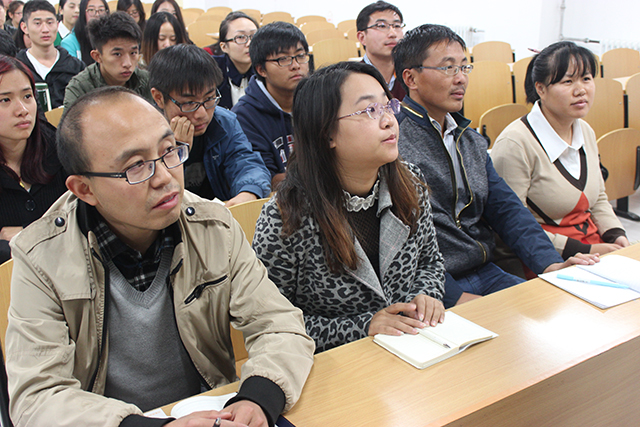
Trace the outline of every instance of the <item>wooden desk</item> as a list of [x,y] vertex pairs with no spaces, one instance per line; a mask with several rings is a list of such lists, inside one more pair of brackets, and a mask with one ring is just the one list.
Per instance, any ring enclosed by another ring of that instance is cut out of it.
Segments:
[[[418,370],[375,344],[368,338],[319,354],[299,401],[286,417],[298,427],[321,426],[569,426],[617,426],[640,425],[640,299],[603,311],[541,280],[537,279],[457,307],[453,311],[499,334],[498,338],[475,346],[452,358],[423,370]],[[640,260],[640,244],[619,252]],[[237,385],[233,384],[218,390],[214,394],[228,393]]]

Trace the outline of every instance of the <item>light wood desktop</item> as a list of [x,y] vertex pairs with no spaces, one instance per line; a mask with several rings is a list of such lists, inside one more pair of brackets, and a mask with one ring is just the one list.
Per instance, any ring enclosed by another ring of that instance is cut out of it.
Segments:
[[[371,338],[366,338],[317,355],[315,363],[298,404],[284,416],[297,426],[481,426],[613,426],[640,425],[640,299],[606,310],[601,310],[539,279],[535,279],[517,286],[454,308],[456,313],[500,335],[496,339],[477,345],[454,357],[423,370],[417,369],[373,343]],[[640,244],[617,252],[640,260]],[[238,384],[232,384],[208,393],[221,394],[235,390]]]

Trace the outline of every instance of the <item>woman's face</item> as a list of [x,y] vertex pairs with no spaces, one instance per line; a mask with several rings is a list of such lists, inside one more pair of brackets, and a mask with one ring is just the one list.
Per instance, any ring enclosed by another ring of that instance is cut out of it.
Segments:
[[176,11],[173,5],[169,2],[165,2],[159,5],[157,12],[167,12],[173,14],[175,17],[176,15]]
[[556,119],[564,122],[585,117],[589,111],[594,99],[595,93],[595,85],[593,77],[590,73],[581,76],[583,70],[578,70],[576,62],[572,61],[565,75],[559,82],[546,86],[540,82],[536,83],[536,89],[540,97],[543,112],[545,115],[550,114]]
[[164,22],[160,28],[158,39],[158,51],[168,47],[176,44],[176,36],[172,24],[168,22]]
[[373,173],[381,166],[394,161],[398,158],[398,124],[395,117],[389,110],[385,110],[380,117],[373,119],[365,112],[361,114],[350,115],[357,112],[365,110],[373,104],[387,105],[388,101],[385,91],[378,81],[369,75],[357,73],[352,73],[344,82],[341,89],[342,102],[337,117],[350,116],[339,119],[337,127],[329,146],[335,150],[339,170],[344,172],[342,179],[347,174],[355,172]]
[[63,23],[67,28],[71,29],[75,24],[79,16],[79,1],[73,0],[67,0],[63,8]]
[[37,110],[37,104],[31,86],[30,81],[24,73],[18,70],[13,70],[0,75],[0,143],[4,146],[11,146],[26,140],[31,134],[35,125]]
[[126,11],[126,13],[130,15],[134,20],[137,24],[139,24],[141,18],[137,8],[136,8],[135,4],[132,4]]
[[231,41],[224,42],[220,44],[221,50],[228,55],[234,64],[251,65],[251,60],[249,54],[250,39],[247,39],[245,43],[238,43],[233,39],[237,36],[245,36],[252,37],[258,29],[251,20],[244,18],[239,18],[229,23],[226,39]]
[[104,3],[100,0],[89,0],[86,10],[85,15],[87,23],[91,20],[96,19],[105,14],[106,14],[106,9]]
[[12,15],[10,13],[10,17],[12,20],[12,25],[16,28],[18,28],[21,18],[22,20],[23,12],[23,5],[20,5]]

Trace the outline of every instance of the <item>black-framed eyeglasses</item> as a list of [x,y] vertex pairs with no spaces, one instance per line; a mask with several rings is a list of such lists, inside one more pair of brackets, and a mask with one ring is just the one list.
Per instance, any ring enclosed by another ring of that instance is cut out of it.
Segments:
[[216,89],[216,95],[208,98],[201,102],[191,101],[182,103],[177,101],[167,94],[167,95],[172,102],[179,107],[180,111],[184,113],[190,113],[198,110],[202,105],[206,109],[210,109],[216,107],[220,101],[222,97],[218,89]]
[[400,101],[394,98],[390,100],[387,104],[375,103],[369,104],[366,108],[344,116],[339,117],[338,120],[349,117],[366,113],[371,119],[376,120],[382,117],[385,112],[389,113],[393,115],[400,113]]
[[439,70],[444,71],[445,75],[453,76],[457,75],[461,71],[465,75],[469,75],[473,69],[473,65],[469,64],[460,66],[456,65],[452,65],[439,67],[419,66],[413,68],[422,69],[426,69]]
[[90,177],[124,178],[131,185],[139,184],[152,178],[156,170],[156,162],[160,160],[169,169],[175,168],[183,164],[189,158],[189,145],[181,142],[177,142],[178,145],[170,149],[163,155],[156,159],[140,162],[128,168],[123,172],[118,173],[100,172],[85,172],[77,174]]
[[274,59],[268,59],[265,61],[272,62],[276,62],[281,67],[286,67],[292,65],[294,58],[297,63],[301,65],[309,62],[310,58],[309,54],[305,52],[306,53],[302,53],[292,56],[285,56]]
[[389,23],[385,21],[377,21],[377,22],[365,28],[366,29],[376,29],[380,31],[388,32],[392,29],[397,31],[402,29],[405,28],[406,24],[398,22]]
[[245,34],[239,34],[230,39],[222,40],[224,42],[229,42],[233,41],[237,44],[245,44],[249,42],[253,38],[255,34],[243,35]]
[[94,16],[96,15],[101,16],[107,13],[107,10],[103,8],[97,9],[89,8],[91,9],[86,9],[86,13],[90,16]]

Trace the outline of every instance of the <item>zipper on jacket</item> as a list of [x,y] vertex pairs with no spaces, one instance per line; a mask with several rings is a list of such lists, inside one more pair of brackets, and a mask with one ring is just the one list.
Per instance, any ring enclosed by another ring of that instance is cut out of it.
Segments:
[[93,374],[89,384],[88,390],[93,391],[96,379],[102,365],[102,355],[106,339],[107,331],[109,291],[110,273],[108,267],[103,260],[97,253],[93,247],[90,251],[94,257],[99,260],[104,270],[105,279],[103,300],[104,298],[103,311],[102,335],[98,340],[98,363],[96,369]]
[[213,281],[208,282],[198,285],[192,292],[185,300],[184,303],[187,304],[199,298],[206,287],[218,284],[227,279],[229,277],[226,275],[222,277]]

